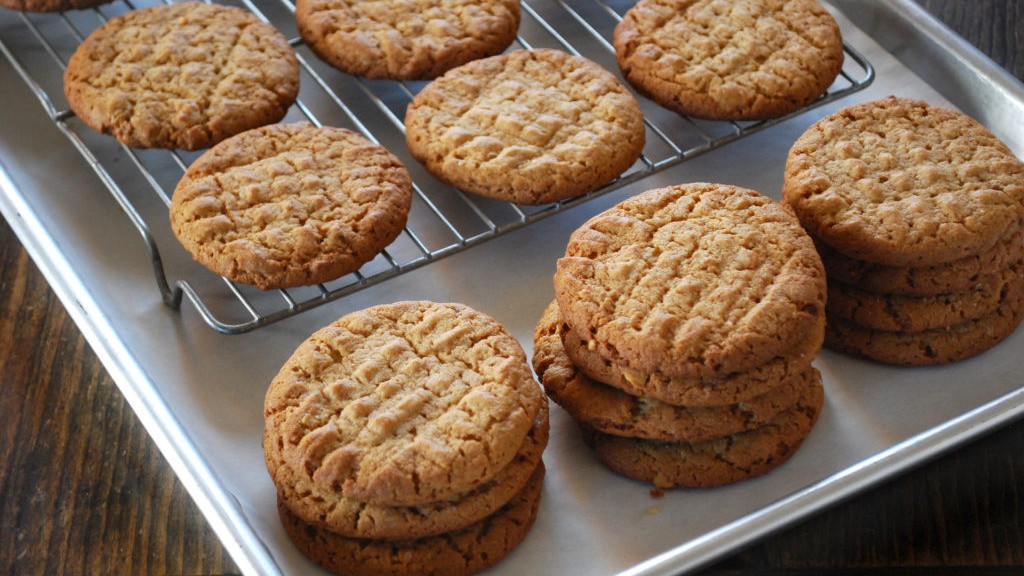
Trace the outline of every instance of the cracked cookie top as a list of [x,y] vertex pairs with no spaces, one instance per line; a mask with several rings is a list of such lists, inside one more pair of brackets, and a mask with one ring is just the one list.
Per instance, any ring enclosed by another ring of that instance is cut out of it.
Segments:
[[71,107],[83,122],[99,132],[110,134],[126,145],[147,148],[178,148],[190,150],[204,149],[234,134],[280,120],[297,97],[299,86],[299,68],[295,53],[282,34],[247,10],[222,5],[201,3],[181,3],[134,10],[111,19],[88,35],[70,58],[64,76],[65,93]]
[[813,102],[831,85],[842,67],[843,53],[840,31],[834,19],[816,0],[641,0],[626,13],[613,35],[618,63],[626,79],[661,105],[687,115],[716,120],[754,120],[778,117]]
[[317,55],[346,73],[371,78],[386,78],[406,80],[433,78],[452,68],[472,60],[501,53],[515,39],[520,19],[519,0],[298,0],[295,5],[296,18],[300,33]]
[[590,60],[551,49],[517,51],[464,64],[427,85],[413,100],[405,113],[406,138],[411,154],[436,177],[463,190],[496,199],[527,204],[540,204],[568,198],[590,191],[614,179],[634,163],[643,150],[645,135],[642,112],[636,100],[610,72]]
[[279,443],[282,460],[293,470],[308,477],[319,489],[340,494],[347,499],[388,506],[414,506],[452,499],[489,482],[511,463],[520,451],[545,401],[520,344],[494,319],[462,305],[416,301],[382,305],[349,314],[312,335],[293,354],[270,385],[265,402],[267,443]]
[[190,166],[175,189],[170,210],[172,231],[199,263],[230,279],[268,289],[322,283],[356,270],[394,240],[404,228],[411,203],[412,184],[404,165],[386,149],[347,129],[301,123],[277,124],[247,131],[213,146]]
[[722,184],[693,183],[646,191],[592,218],[571,235],[564,257],[558,260],[554,277],[556,299],[564,322],[604,358],[637,371],[678,377],[717,378],[753,369],[793,349],[819,326],[825,303],[825,274],[812,241],[789,209],[754,191]]

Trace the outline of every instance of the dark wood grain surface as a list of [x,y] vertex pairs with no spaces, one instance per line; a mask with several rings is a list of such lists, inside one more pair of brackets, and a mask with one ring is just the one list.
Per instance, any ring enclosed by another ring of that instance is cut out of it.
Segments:
[[[5,222],[0,221],[0,574],[213,575],[239,572],[205,521]],[[753,545],[707,568],[706,574],[945,574],[1024,575],[1024,422],[1016,422]],[[1024,80],[1024,0],[918,0],[930,11],[1016,76]]]

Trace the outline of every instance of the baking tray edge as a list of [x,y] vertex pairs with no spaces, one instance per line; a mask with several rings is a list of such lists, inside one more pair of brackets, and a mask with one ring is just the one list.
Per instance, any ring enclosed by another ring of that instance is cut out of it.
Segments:
[[144,370],[126,348],[99,306],[44,226],[24,201],[10,177],[10,173],[0,157],[0,211],[117,386],[119,390],[241,571],[245,574],[276,576],[281,574],[267,549],[249,523],[244,519],[234,498],[226,492],[196,448],[192,440],[170,410]]
[[[246,574],[274,575],[281,573],[260,538],[249,525],[233,497],[224,490],[186,432],[168,408],[144,369],[136,362],[49,233],[24,202],[0,158],[0,210],[140,420],[241,571]],[[672,574],[694,570],[778,530],[1024,415],[1024,387],[913,437],[742,518],[641,563],[621,574],[630,576]],[[1012,127],[1024,125],[1024,86],[910,0],[830,0],[847,17],[961,109],[990,126],[1020,156],[1024,150],[1024,134],[1013,132]]]

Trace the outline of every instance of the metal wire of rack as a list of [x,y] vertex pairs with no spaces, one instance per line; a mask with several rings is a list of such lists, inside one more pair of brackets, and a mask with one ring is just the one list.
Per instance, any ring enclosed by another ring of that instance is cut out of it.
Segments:
[[[720,146],[769,127],[788,118],[754,122],[709,122],[684,117],[641,98],[648,138],[642,157],[616,180],[589,194],[543,206],[525,206],[479,198],[440,183],[424,171],[405,150],[403,117],[406,105],[425,83],[369,80],[347,76],[318,60],[299,37],[294,22],[294,5],[291,0],[237,0],[242,5],[283,32],[296,50],[302,73],[299,99],[283,121],[305,120],[315,124],[347,127],[388,148],[404,161],[414,179],[414,200],[408,223],[398,240],[355,273],[325,284],[294,289],[264,291],[221,278],[193,263],[171,234],[167,214],[175,184],[199,152],[133,149],[92,131],[76,118],[63,97],[62,77],[68,58],[91,30],[117,14],[141,7],[155,0],[121,0],[87,10],[48,14],[10,13],[0,20],[0,50],[37,97],[47,114],[86,160],[140,234],[151,259],[157,286],[166,305],[177,309],[185,296],[209,326],[225,334],[243,333],[317,307],[593,199]],[[521,0],[523,17],[514,48],[554,47],[589,58],[618,74],[610,39],[613,28],[632,4],[632,0]],[[812,107],[823,105],[868,86],[875,72],[863,56],[846,44],[844,69],[833,85]],[[177,280],[169,281],[168,269]]]

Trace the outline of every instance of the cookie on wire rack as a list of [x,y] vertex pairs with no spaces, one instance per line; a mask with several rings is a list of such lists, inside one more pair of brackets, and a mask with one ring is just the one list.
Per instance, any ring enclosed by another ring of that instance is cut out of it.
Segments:
[[200,264],[229,279],[267,289],[320,284],[354,271],[373,258],[398,237],[407,222],[412,196],[412,182],[403,164],[385,148],[350,130],[300,122],[272,125],[249,130],[217,144],[193,162],[177,184],[170,208],[171,227],[178,239]]
[[644,150],[645,134],[642,111],[635,99],[610,72],[588,59],[552,49],[520,50],[471,62],[450,71],[425,86],[411,101],[405,116],[406,138],[411,154],[440,180],[472,193],[499,200],[527,204],[542,204],[567,199],[593,190],[615,179],[632,165]]
[[63,77],[65,94],[73,111],[85,124],[102,133],[112,135],[129,147],[195,150],[206,148],[234,134],[281,120],[297,98],[299,87],[299,65],[294,51],[280,32],[247,10],[223,5],[190,2],[137,9],[112,18],[89,34],[71,56]]
[[349,74],[371,78],[387,78],[399,80],[419,80],[433,78],[452,68],[476,59],[499,54],[509,46],[516,37],[520,20],[519,0],[296,0],[295,14],[300,34],[319,57],[333,66]]
[[625,15],[614,31],[614,43],[618,64],[628,82],[662,106],[693,117],[717,120],[758,120],[778,117],[806,106],[821,96],[833,82],[841,70],[844,56],[840,29],[831,15],[815,0],[639,0]]

